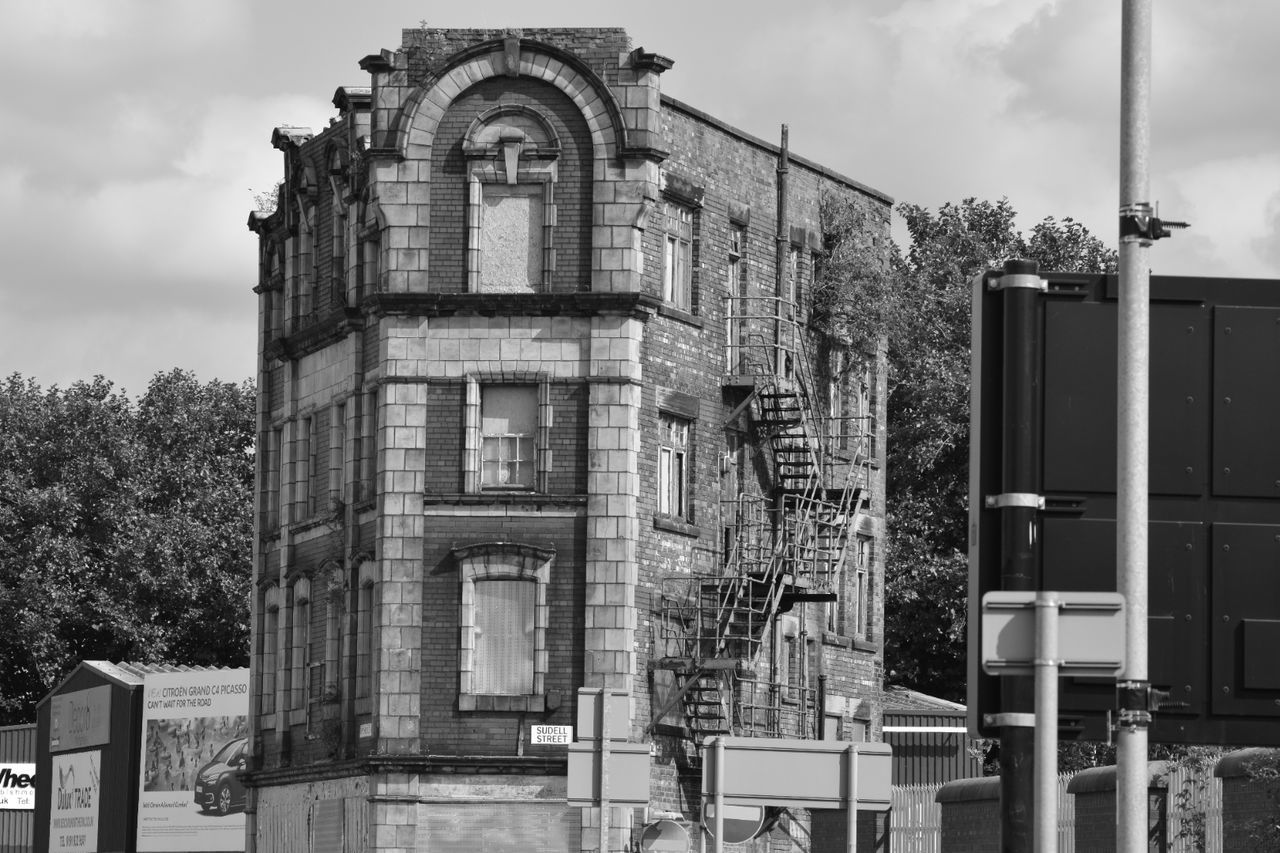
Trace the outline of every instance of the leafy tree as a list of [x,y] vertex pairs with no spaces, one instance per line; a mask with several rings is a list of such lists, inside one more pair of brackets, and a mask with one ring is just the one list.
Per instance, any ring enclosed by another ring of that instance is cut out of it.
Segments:
[[14,374],[0,385],[0,613],[7,614],[9,630],[0,636],[0,725],[32,719],[35,704],[81,659],[233,665],[247,663],[254,421],[254,391],[250,384],[200,383],[189,373],[176,370],[154,376],[146,393],[135,404],[101,377],[43,391],[34,380]]
[[969,411],[970,282],[974,276],[1011,258],[1038,260],[1043,271],[1110,271],[1116,269],[1116,254],[1074,220],[1045,218],[1025,238],[1016,226],[1016,211],[1005,198],[995,203],[970,199],[940,207],[936,214],[912,204],[899,205],[912,241],[899,266],[897,316],[887,325],[890,368],[887,507],[889,528],[886,589],[886,668],[891,680],[950,699],[964,701],[966,680],[967,550]]

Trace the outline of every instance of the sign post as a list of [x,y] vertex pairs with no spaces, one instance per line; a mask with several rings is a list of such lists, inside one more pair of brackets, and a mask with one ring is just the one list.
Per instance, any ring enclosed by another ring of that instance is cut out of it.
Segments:
[[858,810],[887,811],[890,806],[892,750],[887,743],[838,742],[792,739],[766,739],[719,736],[704,743],[703,791],[704,801],[713,804],[712,825],[715,853],[723,853],[725,808],[737,805],[773,806],[814,809],[844,808],[848,813],[847,853],[856,853],[856,817]]
[[1034,717],[1034,850],[1038,853],[1057,853],[1057,743],[1059,675],[1113,677],[1122,669],[1126,645],[1125,600],[1117,593],[1039,591],[1035,592],[991,592],[982,597],[982,668],[990,675],[1034,675],[1035,698]]
[[640,806],[649,804],[649,745],[627,742],[629,695],[623,691],[582,689],[578,691],[578,718],[579,742],[568,744],[568,784],[567,801],[569,805],[599,809],[599,848],[602,853],[609,851],[609,808],[617,806]]

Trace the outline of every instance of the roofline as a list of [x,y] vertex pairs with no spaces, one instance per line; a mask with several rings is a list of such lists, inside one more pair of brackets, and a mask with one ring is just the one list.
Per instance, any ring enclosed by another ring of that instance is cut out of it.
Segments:
[[[664,107],[668,107],[704,121],[729,134],[745,142],[775,155],[780,155],[781,150],[780,146],[765,141],[666,94],[662,94],[661,101]],[[876,197],[891,206],[895,203],[894,198],[883,192],[789,151],[788,155],[791,162],[801,165],[831,180]]]

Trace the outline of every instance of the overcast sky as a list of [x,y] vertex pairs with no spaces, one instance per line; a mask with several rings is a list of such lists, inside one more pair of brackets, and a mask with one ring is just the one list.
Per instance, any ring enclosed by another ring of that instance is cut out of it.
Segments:
[[[1045,216],[1075,217],[1113,246],[1117,208],[1120,3],[1089,0],[866,0],[571,2],[261,2],[244,0],[0,0],[0,73],[7,103],[0,126],[1,376],[17,371],[47,386],[102,374],[137,395],[156,372],[182,366],[204,379],[245,379],[255,371],[255,238],[245,227],[255,191],[268,191],[281,176],[282,158],[268,143],[275,125],[326,126],[337,86],[369,84],[357,64],[364,55],[398,47],[405,26],[624,26],[636,46],[668,56],[676,63],[662,78],[663,91],[767,141],[789,124],[791,149],[903,201],[933,208],[968,197],[1011,200],[1026,229]],[[1152,199],[1167,219],[1188,219],[1194,227],[1152,248],[1155,273],[1280,278],[1280,121],[1270,96],[1280,78],[1280,4],[1267,0],[1157,0],[1154,19]]]

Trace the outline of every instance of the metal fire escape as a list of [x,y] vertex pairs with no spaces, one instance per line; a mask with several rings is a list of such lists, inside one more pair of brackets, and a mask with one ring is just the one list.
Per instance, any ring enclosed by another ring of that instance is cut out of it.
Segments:
[[651,663],[651,669],[671,672],[670,689],[655,711],[651,729],[680,717],[681,726],[696,743],[716,734],[764,737],[815,737],[822,723],[820,697],[799,678],[778,679],[772,654],[778,616],[801,602],[835,602],[857,521],[867,508],[871,421],[865,411],[848,418],[830,410],[831,397],[816,398],[818,384],[804,328],[791,301],[782,297],[738,297],[729,300],[728,312],[731,341],[727,384],[747,390],[728,421],[746,417],[758,471],[767,472],[768,483],[758,492],[740,492],[721,502],[722,525],[726,530],[721,573],[669,577],[663,581],[660,636],[669,653]]

